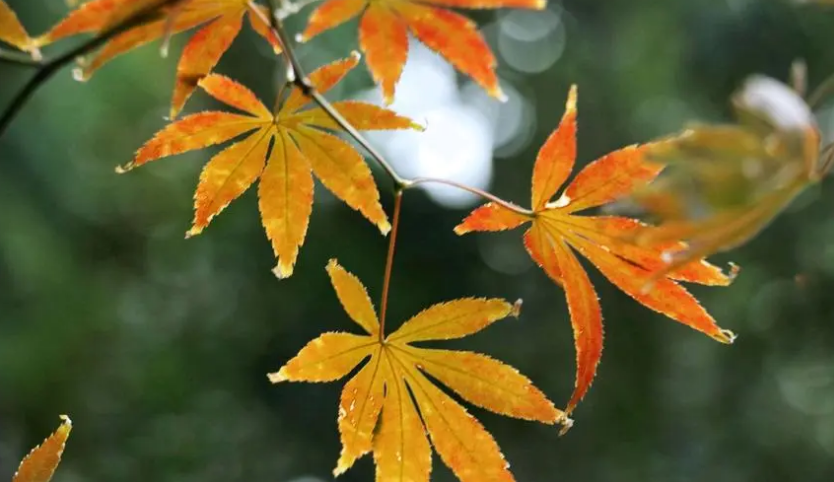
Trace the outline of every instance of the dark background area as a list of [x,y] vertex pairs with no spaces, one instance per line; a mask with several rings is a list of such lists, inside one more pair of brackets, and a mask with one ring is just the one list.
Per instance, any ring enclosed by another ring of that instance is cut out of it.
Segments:
[[[84,85],[73,80],[68,69],[42,88],[0,141],[0,480],[10,480],[20,458],[58,425],[58,414],[68,413],[76,424],[56,481],[328,481],[339,452],[336,411],[341,384],[269,385],[267,377],[321,331],[356,330],[340,307],[323,269],[332,256],[363,280],[375,300],[380,292],[386,242],[375,228],[318,186],[310,230],[293,277],[280,282],[272,275],[273,255],[259,221],[253,189],[232,205],[201,236],[184,241],[192,214],[192,193],[209,151],[164,160],[120,177],[113,170],[164,125],[182,36],[175,38],[170,58],[160,59],[157,43],[112,61]],[[738,262],[743,272],[730,288],[692,288],[720,324],[740,335],[730,348],[641,307],[589,269],[603,303],[607,343],[596,382],[575,414],[576,427],[564,438],[555,429],[470,409],[495,436],[519,481],[834,481],[834,192],[830,179],[804,195],[753,242],[715,260]],[[525,205],[535,152],[560,119],[569,84],[579,83],[579,166],[615,148],[673,132],[692,120],[729,120],[728,97],[747,75],[759,72],[784,80],[794,58],[807,59],[812,86],[834,71],[834,8],[800,6],[776,0],[566,0],[550,2],[552,23],[546,37],[530,39],[513,34],[540,14],[507,16],[509,11],[473,13],[498,55],[500,76],[523,97],[534,117],[511,153],[496,154],[491,192]],[[457,237],[451,230],[468,210],[444,207],[417,190],[406,195],[390,303],[390,319],[395,325],[430,304],[466,295],[525,299],[521,319],[500,322],[477,336],[444,346],[483,351],[520,369],[559,405],[568,399],[574,378],[574,351],[564,293],[528,260],[516,233]],[[246,28],[216,69],[244,82],[270,104],[281,72],[263,41]],[[298,48],[309,69],[346,55],[356,44],[356,20]],[[63,0],[8,2],[32,33],[42,33],[68,10]],[[32,72],[0,64],[0,105],[5,105]],[[363,66],[335,94],[347,97],[371,85]],[[545,68],[526,68],[523,56],[564,48]],[[348,481],[372,480],[372,464],[368,456],[340,479]],[[834,116],[830,103],[817,112],[825,136],[831,140]],[[382,196],[390,213],[390,184],[375,167]],[[198,93],[185,112],[217,106]],[[435,455],[433,480],[453,480]],[[292,32],[300,32],[309,7],[287,24]],[[65,51],[76,39],[46,49],[47,56]],[[513,50],[512,42],[539,42]]]

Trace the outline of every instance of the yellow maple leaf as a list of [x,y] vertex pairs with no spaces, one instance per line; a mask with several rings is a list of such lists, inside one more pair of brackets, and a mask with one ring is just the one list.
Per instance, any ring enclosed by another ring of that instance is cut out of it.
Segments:
[[433,305],[404,323],[397,331],[385,336],[366,290],[358,279],[332,260],[326,267],[335,290],[348,315],[368,334],[360,335],[343,332],[326,333],[310,342],[291,360],[277,372],[268,376],[273,383],[288,381],[326,382],[343,378],[367,358],[367,363],[345,384],[340,400],[338,422],[343,449],[333,474],[338,475],[349,469],[358,458],[373,451],[377,481],[428,481],[431,468],[431,452],[426,433],[443,461],[461,481],[512,481],[513,477],[495,440],[474,417],[426,376],[430,375],[470,403],[503,415],[550,424],[571,422],[529,380],[511,367],[480,353],[412,347],[413,342],[456,339],[471,335],[508,316],[517,316],[520,307],[498,299],[466,298]]
[[34,448],[22,461],[11,482],[49,482],[59,464],[72,427],[72,421],[65,415],[61,416],[62,423],[55,432],[51,435],[40,445]]
[[15,13],[7,4],[4,0],[0,0],[0,41],[5,42],[23,51],[30,52],[33,57],[40,58],[40,54],[34,41],[28,34]]
[[[390,230],[390,224],[379,202],[379,194],[370,169],[360,154],[348,143],[327,131],[339,128],[320,107],[303,109],[311,100],[298,88],[294,88],[275,114],[258,100],[249,89],[226,77],[212,73],[200,81],[198,86],[217,100],[243,111],[245,115],[219,111],[209,111],[190,115],[170,124],[139,149],[133,162],[121,168],[123,172],[157,159],[225,142],[247,133],[243,139],[233,144],[211,159],[202,172],[195,196],[195,218],[187,236],[197,235],[229,204],[259,179],[259,206],[264,227],[278,261],[275,273],[282,278],[290,276],[306,234],[313,201],[313,174],[335,195],[376,225],[384,235]],[[357,129],[422,129],[410,120],[384,108],[363,102],[343,101],[333,103],[333,107]],[[329,90],[357,65],[359,56],[355,55],[327,65],[310,74],[311,83],[321,92]]]

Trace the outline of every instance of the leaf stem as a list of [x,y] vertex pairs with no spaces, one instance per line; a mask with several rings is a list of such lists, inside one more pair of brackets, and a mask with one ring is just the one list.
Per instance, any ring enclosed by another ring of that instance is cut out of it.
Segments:
[[398,232],[401,213],[402,198],[404,191],[399,188],[395,193],[393,217],[385,268],[380,305],[380,326],[379,335],[380,343],[383,343],[385,339],[385,328],[389,291]]
[[421,177],[406,181],[405,189],[407,189],[422,184],[426,184],[430,183],[447,185],[476,195],[488,201],[524,216],[532,217],[536,214],[532,211],[504,200],[490,193],[480,189],[450,180],[426,177]]
[[113,27],[92,38],[57,58],[41,63],[34,75],[18,92],[0,117],[0,138],[4,134],[10,124],[36,91],[62,68],[71,63],[78,57],[82,56],[96,49],[114,37],[130,29],[154,19],[154,15],[162,8],[179,0],[163,0],[149,8],[142,10]]

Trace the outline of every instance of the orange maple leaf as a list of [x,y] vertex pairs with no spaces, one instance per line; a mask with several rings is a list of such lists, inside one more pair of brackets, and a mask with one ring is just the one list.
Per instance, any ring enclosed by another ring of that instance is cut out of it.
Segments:
[[[311,100],[295,87],[275,114],[266,107],[244,86],[223,76],[212,74],[200,80],[199,86],[213,97],[246,113],[247,115],[218,111],[203,112],[187,116],[167,126],[136,152],[135,160],[119,170],[126,171],[157,159],[225,142],[248,132],[243,140],[233,144],[211,159],[202,172],[195,196],[195,218],[187,236],[199,234],[215,216],[259,178],[259,206],[264,227],[279,261],[274,273],[281,278],[290,276],[306,233],[313,202],[313,172],[328,189],[375,224],[384,235],[390,230],[390,224],[379,202],[379,194],[370,170],[361,156],[351,145],[326,131],[340,129],[320,107],[301,110]],[[421,128],[410,120],[386,109],[364,102],[344,101],[332,104],[355,128],[365,130]],[[326,92],[358,64],[359,55],[355,53],[352,57],[326,65],[311,74],[311,82],[322,92]]]
[[62,423],[55,432],[48,437],[42,444],[34,448],[22,461],[11,482],[49,482],[59,464],[72,427],[72,421],[65,415],[61,416]]
[[40,58],[40,54],[37,48],[35,41],[30,37],[13,10],[6,4],[4,0],[0,0],[0,41],[7,43],[23,51],[30,52],[34,58]]
[[462,398],[475,405],[503,415],[550,424],[570,422],[529,380],[511,367],[480,353],[411,347],[414,342],[462,338],[480,331],[496,321],[511,315],[516,317],[520,308],[499,299],[467,298],[434,305],[405,322],[399,329],[386,337],[364,286],[333,259],[326,268],[338,297],[348,314],[368,335],[360,335],[344,332],[326,333],[308,343],[299,353],[277,372],[268,375],[273,383],[288,381],[326,382],[344,378],[365,359],[370,358],[354,377],[345,384],[340,400],[338,422],[343,448],[333,475],[338,475],[349,469],[358,458],[373,450],[377,481],[428,481],[431,468],[431,450],[425,432],[443,461],[461,481],[513,481],[508,466],[495,440],[464,408],[427,378],[426,374],[443,383]]
[[248,14],[249,22],[253,29],[271,43],[276,52],[280,52],[279,44],[264,19],[269,13],[265,6],[254,6],[249,0],[182,0],[166,2],[162,0],[93,0],[83,4],[56,25],[46,34],[37,39],[38,45],[44,45],[72,35],[83,33],[102,33],[142,10],[161,4],[159,12],[153,19],[129,29],[108,41],[94,57],[82,66],[82,77],[87,78],[111,59],[132,49],[157,39],[184,31],[202,24],[207,24],[194,34],[185,46],[177,67],[176,83],[171,106],[171,119],[177,116],[201,79],[211,72],[241,30],[244,16]]
[[593,286],[573,251],[577,251],[589,260],[615,285],[643,305],[711,336],[724,343],[732,342],[734,334],[720,328],[693,296],[678,284],[676,280],[712,285],[727,285],[731,281],[719,269],[701,260],[690,263],[657,281],[652,290],[644,291],[644,285],[653,272],[664,266],[663,253],[665,249],[682,244],[674,241],[650,248],[636,245],[625,240],[643,225],[630,218],[611,216],[576,216],[577,212],[606,204],[631,192],[635,187],[653,179],[662,169],[662,165],[645,162],[643,152],[646,146],[630,146],[606,155],[585,167],[554,202],[549,202],[571,174],[576,154],[576,86],[570,92],[563,120],[540,150],[534,166],[532,182],[532,211],[526,215],[492,203],[476,209],[454,230],[460,235],[473,231],[497,231],[515,228],[529,222],[533,224],[524,235],[524,244],[532,259],[565,291],[573,328],[577,355],[576,385],[566,410],[569,414],[584,396],[593,380],[602,353],[603,335],[601,308]]
[[508,7],[542,9],[547,5],[545,0],[327,0],[312,13],[301,39],[305,41],[324,31],[331,29],[361,14],[359,29],[359,45],[366,57],[366,62],[375,82],[381,85],[384,99],[388,105],[393,101],[395,86],[399,79],[408,54],[408,31],[427,46],[441,55],[461,72],[471,77],[491,95],[497,98],[504,98],[495,73],[496,60],[474,22],[465,17],[438,6],[465,8],[495,8]]

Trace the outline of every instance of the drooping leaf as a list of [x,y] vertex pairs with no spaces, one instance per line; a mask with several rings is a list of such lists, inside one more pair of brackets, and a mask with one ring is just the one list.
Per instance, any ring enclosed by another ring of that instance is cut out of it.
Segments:
[[81,71],[84,78],[91,76],[95,71],[113,58],[146,43],[203,25],[188,41],[179,60],[170,116],[175,118],[198,85],[199,81],[211,72],[241,30],[244,16],[248,16],[252,28],[271,43],[276,52],[280,52],[278,41],[271,32],[265,19],[268,14],[266,7],[254,5],[247,0],[92,0],[81,5],[44,35],[37,40],[39,45],[45,45],[69,36],[84,33],[99,34],[143,12],[150,12],[148,20],[116,36],[105,44],[91,59],[83,64]]
[[36,58],[41,56],[34,41],[28,34],[15,13],[4,0],[0,0],[0,42],[5,42],[23,51],[29,52]]
[[461,72],[469,76],[492,96],[498,98],[503,97],[495,72],[496,61],[489,47],[477,29],[477,25],[467,18],[442,7],[489,9],[508,7],[515,8],[544,9],[547,0],[327,0],[311,14],[308,25],[301,38],[305,41],[356,16],[361,15],[359,26],[359,45],[366,57],[366,63],[375,82],[381,86],[386,104],[393,102],[395,87],[401,75],[408,53],[408,32],[442,56]]
[[367,334],[361,335],[346,333],[326,333],[312,341],[278,371],[269,375],[271,382],[296,381],[319,382],[341,379],[367,359],[359,372],[344,385],[339,405],[338,426],[342,442],[342,452],[334,472],[337,476],[350,468],[357,459],[373,451],[377,481],[428,482],[431,469],[431,451],[428,438],[445,464],[463,481],[509,481],[513,478],[495,440],[473,416],[425,375],[430,376],[472,404],[503,415],[550,424],[570,422],[565,414],[556,408],[531,382],[512,367],[479,353],[413,347],[412,342],[461,338],[477,332],[508,316],[517,316],[519,308],[499,299],[460,299],[432,306],[412,318],[388,336],[380,332],[380,325],[367,292],[359,280],[332,260],[327,267],[334,288],[347,313]]
[[657,277],[694,259],[734,248],[749,241],[778,215],[805,188],[821,179],[831,162],[831,151],[821,158],[820,151],[821,136],[810,108],[789,86],[768,77],[752,76],[732,99],[739,118],[739,124],[694,126],[675,136],[648,149],[646,155],[669,166],[664,174],[654,182],[635,192],[631,199],[660,221],[659,226],[645,226],[634,233],[637,243],[647,246],[655,246],[673,240],[685,240],[688,246],[668,249],[665,256],[670,261],[658,269]]
[[528,223],[530,227],[523,236],[524,245],[531,257],[553,281],[565,290],[575,340],[577,364],[576,384],[566,410],[569,414],[587,392],[594,378],[603,348],[602,312],[596,292],[575,253],[579,253],[594,265],[616,286],[643,305],[702,332],[724,343],[731,343],[733,335],[717,326],[712,318],[677,281],[686,281],[710,285],[727,285],[731,281],[720,270],[702,260],[694,260],[657,281],[652,290],[644,290],[644,286],[654,271],[664,264],[663,257],[664,249],[684,247],[679,241],[669,241],[662,246],[648,247],[635,244],[631,238],[643,225],[629,218],[606,216],[581,216],[579,212],[604,205],[624,196],[656,177],[663,166],[645,160],[645,151],[652,145],[630,146],[601,157],[581,170],[555,201],[551,201],[570,176],[576,156],[576,87],[570,91],[563,120],[542,147],[535,162],[532,179],[532,211],[513,209],[491,203],[477,208],[454,230],[460,235],[474,231],[498,231],[515,228]]
[[48,437],[42,444],[34,448],[22,461],[11,482],[49,482],[59,464],[72,427],[72,421],[65,415],[61,416],[62,423],[55,432]]
[[[379,201],[379,194],[370,170],[359,153],[349,143],[325,131],[338,129],[319,107],[302,110],[310,101],[298,88],[293,89],[276,115],[261,103],[251,91],[231,79],[212,73],[199,82],[199,86],[216,99],[245,113],[243,114],[217,111],[192,114],[170,124],[139,149],[134,160],[121,169],[126,171],[157,159],[226,142],[242,135],[247,135],[212,158],[202,172],[195,197],[195,218],[187,236],[199,234],[229,204],[259,179],[259,207],[264,227],[278,261],[275,273],[282,278],[292,275],[299,250],[304,241],[312,208],[314,175],[334,194],[375,224],[384,235],[391,227]],[[345,118],[357,120],[354,125],[362,129],[398,129],[421,128],[410,120],[375,105],[359,102],[338,102],[333,105]],[[321,67],[311,74],[312,83],[324,93],[346,75],[358,62],[358,55]]]

